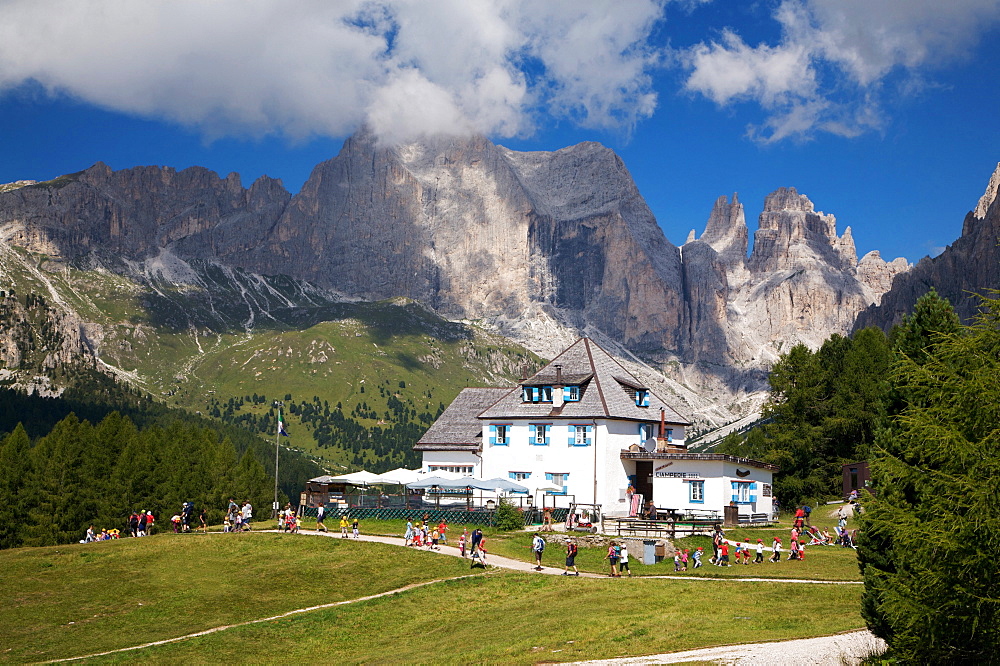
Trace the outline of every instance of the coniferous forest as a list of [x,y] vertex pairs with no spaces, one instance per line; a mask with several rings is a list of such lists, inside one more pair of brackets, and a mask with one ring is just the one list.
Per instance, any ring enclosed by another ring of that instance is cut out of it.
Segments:
[[[0,430],[7,433],[0,441],[0,548],[73,542],[81,539],[89,524],[98,529],[123,528],[131,511],[153,511],[159,529],[169,529],[169,518],[188,500],[199,510],[206,507],[210,522],[220,522],[228,499],[251,500],[257,516],[269,515],[274,489],[274,444],[240,428],[168,408],[95,372],[90,382],[57,398],[32,397],[10,390],[0,390]],[[299,454],[282,448],[279,452],[279,484],[282,497],[297,497],[307,479],[322,473],[322,469]]]

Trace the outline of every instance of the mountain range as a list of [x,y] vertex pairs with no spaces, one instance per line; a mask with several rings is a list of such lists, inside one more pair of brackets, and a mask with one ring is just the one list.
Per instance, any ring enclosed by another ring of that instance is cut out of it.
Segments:
[[[830,335],[869,325],[891,327],[931,285],[950,298],[966,319],[976,312],[968,293],[998,288],[998,168],[977,207],[966,218],[962,236],[939,256],[911,266],[903,258],[885,262],[875,251],[858,258],[849,226],[838,234],[836,219],[791,187],[780,187],[766,198],[750,248],[750,233],[738,195],[720,197],[710,209],[704,231],[677,247],[665,237],[619,156],[597,143],[584,143],[551,152],[515,152],[482,138],[435,137],[400,146],[385,146],[363,130],[346,141],[339,155],[316,166],[302,190],[293,196],[278,181],[264,176],[245,189],[236,173],[221,177],[203,168],[138,167],[114,172],[104,164],[42,183],[23,182],[0,187],[0,247],[7,277],[16,258],[20,274],[47,283],[52,302],[78,331],[79,345],[132,381],[144,378],[113,363],[115,345],[140,343],[126,336],[129,318],[195,343],[277,327],[285,331],[318,324],[332,305],[405,298],[452,322],[515,341],[548,358],[582,333],[595,338],[704,430],[755,418],[762,403],[769,365],[798,341],[815,347]],[[124,283],[143,287],[130,315],[96,325],[97,314],[122,307],[113,292],[132,289]],[[91,281],[90,297],[73,300],[70,274]],[[517,374],[516,362],[501,363],[509,380]],[[55,287],[65,272],[67,289]]]

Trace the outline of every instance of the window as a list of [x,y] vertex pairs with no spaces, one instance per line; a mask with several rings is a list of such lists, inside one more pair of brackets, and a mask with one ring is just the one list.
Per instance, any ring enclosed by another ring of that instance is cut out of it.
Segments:
[[692,503],[704,503],[704,480],[694,480],[689,482],[689,494],[690,492],[689,501]]
[[648,440],[653,437],[653,428],[652,424],[639,424],[638,429],[640,444],[644,443]]
[[757,501],[757,483],[753,481],[732,481],[732,492],[731,501],[740,504],[749,504]]
[[671,428],[667,428],[666,430],[665,437],[668,443],[673,441],[673,429]]
[[550,481],[554,485],[563,487],[561,491],[553,491],[549,494],[567,494],[568,473],[545,473],[546,481]]
[[525,481],[531,476],[531,472],[518,472],[512,471],[508,473],[510,479],[516,481]]
[[530,424],[529,444],[537,446],[546,446],[550,443],[548,435],[551,424]]
[[429,472],[435,472],[442,471],[458,473],[469,475],[472,475],[473,471],[473,466],[451,465],[429,465],[428,468]]
[[552,402],[552,386],[524,386],[522,389],[522,398],[523,402],[540,403],[538,402],[548,403]]
[[593,425],[581,424],[572,424],[568,426],[569,434],[568,446],[591,446],[591,441]]
[[580,400],[580,386],[565,386],[564,389],[564,401],[569,402],[574,402]]
[[489,424],[489,444],[493,446],[505,446],[509,445],[510,433],[511,424]]
[[636,406],[641,407],[649,407],[649,389],[636,389],[635,396],[635,402]]

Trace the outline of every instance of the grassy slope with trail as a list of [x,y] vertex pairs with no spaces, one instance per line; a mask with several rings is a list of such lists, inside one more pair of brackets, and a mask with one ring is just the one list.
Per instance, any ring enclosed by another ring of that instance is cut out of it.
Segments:
[[[861,627],[858,586],[801,586],[776,583],[586,579],[491,571],[469,579],[437,584],[390,597],[230,630],[169,645],[108,657],[103,660],[198,662],[295,662],[313,660],[350,663],[398,661],[489,662],[519,663],[646,654],[714,645],[823,635]],[[466,561],[392,546],[301,535],[164,535],[143,539],[0,552],[0,563],[12,582],[0,592],[0,617],[7,628],[0,645],[5,661],[22,662],[81,655],[153,641],[323,603],[359,597],[416,582],[471,573]]]

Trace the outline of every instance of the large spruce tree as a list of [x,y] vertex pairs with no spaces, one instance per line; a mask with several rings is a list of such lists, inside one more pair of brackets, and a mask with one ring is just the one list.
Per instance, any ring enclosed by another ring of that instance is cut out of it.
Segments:
[[865,586],[861,610],[871,630],[889,643],[893,655],[905,663],[1000,663],[1000,510],[1000,299],[986,299],[986,313],[975,324],[963,330],[935,293],[921,299],[913,316],[908,318],[894,337],[901,356],[895,375],[902,412],[892,427],[884,431],[869,452],[874,494],[864,499],[865,510],[860,529],[859,553]]

